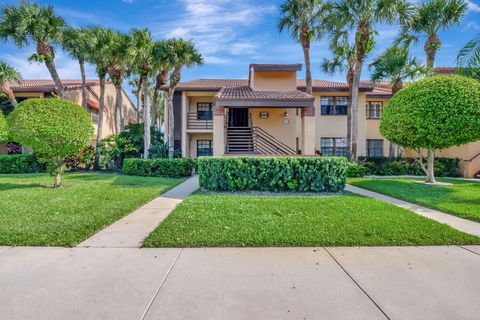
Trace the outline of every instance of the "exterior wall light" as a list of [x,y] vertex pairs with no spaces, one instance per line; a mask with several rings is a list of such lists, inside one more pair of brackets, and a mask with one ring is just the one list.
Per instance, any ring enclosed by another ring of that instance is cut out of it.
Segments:
[[288,111],[285,111],[284,115],[286,116],[284,117],[288,117],[289,115]]

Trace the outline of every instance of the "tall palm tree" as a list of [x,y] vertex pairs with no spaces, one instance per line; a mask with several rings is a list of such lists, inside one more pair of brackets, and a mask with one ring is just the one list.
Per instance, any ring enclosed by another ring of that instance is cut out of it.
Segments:
[[[141,118],[141,111],[143,107],[143,98],[142,100],[143,95],[141,79],[139,76],[135,75],[129,81],[129,85],[134,88],[131,90],[132,94],[136,96],[136,98],[137,122],[140,122]],[[129,71],[133,72],[133,69]]]
[[112,35],[113,31],[99,26],[93,26],[85,30],[90,41],[89,44],[89,61],[96,66],[96,72],[99,79],[100,89],[98,119],[96,142],[95,165],[98,166],[100,158],[99,148],[103,131],[103,122],[105,110],[105,94],[106,78],[108,73],[109,61],[109,51],[112,45],[111,42],[113,38]]
[[347,150],[348,148],[347,156],[350,160],[351,156],[350,152],[351,148],[352,122],[352,110],[351,106],[353,85],[353,78],[355,62],[355,46],[349,42],[346,37],[341,43],[332,43],[330,48],[333,54],[332,60],[324,59],[321,66],[323,72],[329,75],[333,75],[337,73],[345,73],[347,83],[349,88],[347,112]]
[[352,116],[352,140],[350,153],[352,160],[357,160],[358,130],[358,115],[359,95],[360,79],[363,66],[367,54],[374,42],[375,28],[377,23],[394,23],[406,9],[406,4],[404,0],[337,0],[333,2],[331,12],[329,16],[325,21],[325,26],[331,34],[333,43],[345,38],[347,34],[353,33],[355,41],[355,59],[353,71],[352,94],[351,108]]
[[278,24],[278,28],[280,32],[286,30],[290,31],[292,37],[300,43],[302,47],[304,56],[306,76],[306,91],[308,94],[312,94],[312,81],[310,55],[311,41],[322,36],[322,28],[319,28],[322,24],[321,20],[327,11],[328,5],[322,0],[287,0],[281,5],[280,9],[281,15]]
[[10,86],[21,81],[22,77],[19,71],[13,67],[4,62],[5,61],[0,60],[0,93],[3,93],[14,107],[17,105],[17,102],[13,92]]
[[143,101],[144,105],[143,109],[144,131],[144,158],[148,158],[149,154],[149,150],[151,143],[151,134],[150,130],[151,124],[151,113],[148,94],[149,80],[149,75],[151,74],[153,66],[153,52],[154,42],[151,33],[148,29],[133,29],[130,33],[130,43],[128,47],[128,57],[132,69],[136,70],[136,73],[140,75],[141,83],[143,87]]
[[[394,95],[403,88],[404,82],[410,80],[414,80],[427,73],[422,64],[414,57],[410,57],[408,48],[404,46],[395,46],[395,45],[386,49],[377,57],[373,61],[369,66],[372,72],[371,77],[372,82],[377,83],[381,81],[388,81],[392,91],[392,95]],[[395,157],[395,144],[390,143],[389,156],[391,158]]]
[[189,68],[203,63],[203,58],[192,42],[180,38],[178,39],[173,39],[157,42],[154,49],[154,53],[157,63],[161,69],[157,76],[157,80],[160,84],[160,86],[167,86],[165,93],[167,108],[166,114],[168,115],[168,125],[167,123],[168,133],[169,157],[172,158],[174,154],[174,122],[173,99],[176,88],[181,80],[181,72],[183,68]]
[[466,43],[464,47],[459,51],[457,58],[457,65],[460,73],[467,76],[480,80],[480,33],[475,36],[475,38]]
[[89,30],[85,27],[80,29],[69,27],[63,32],[62,39],[62,46],[65,51],[74,59],[78,61],[82,80],[82,106],[87,109],[88,91],[86,78],[85,65],[86,61],[88,61],[91,53],[90,50],[90,45]]
[[109,63],[108,72],[116,91],[116,96],[115,119],[117,133],[125,130],[125,111],[123,105],[123,94],[122,85],[128,70],[130,61],[129,61],[127,56],[128,48],[131,42],[128,35],[117,32],[113,32],[109,35],[113,38],[108,42],[110,45],[108,51],[108,57]]
[[418,42],[420,37],[426,37],[424,44],[424,48],[426,56],[426,66],[431,69],[435,66],[436,53],[441,48],[441,43],[438,32],[451,26],[459,24],[465,14],[468,7],[467,1],[463,0],[427,0],[417,5],[401,19],[401,30],[400,35],[395,42],[396,44],[403,43],[407,45]]
[[55,84],[55,88],[58,95],[63,98],[65,97],[65,92],[54,62],[55,52],[53,45],[60,42],[65,25],[63,18],[56,16],[52,6],[41,6],[24,1],[17,5],[4,5],[0,14],[0,37],[4,40],[12,39],[17,47],[22,48],[28,45],[33,41],[36,45],[36,53],[31,56],[29,60],[40,62],[45,64]]

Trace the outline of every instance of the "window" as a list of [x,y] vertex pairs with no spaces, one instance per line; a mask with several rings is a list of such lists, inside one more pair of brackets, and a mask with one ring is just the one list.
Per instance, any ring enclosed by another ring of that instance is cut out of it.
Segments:
[[326,156],[347,156],[347,143],[346,138],[321,138],[321,155]]
[[321,115],[345,115],[347,114],[348,102],[348,98],[346,97],[321,97]]
[[197,103],[197,120],[211,120],[213,119],[212,108],[212,103]]
[[380,119],[383,111],[383,102],[367,102],[366,107],[366,115],[367,119]]
[[94,110],[90,110],[91,119],[94,124],[98,124],[99,119],[98,116],[98,112]]
[[370,157],[382,157],[384,154],[383,147],[384,141],[380,139],[367,139],[367,156]]
[[213,151],[212,140],[197,140],[197,157],[206,156],[211,156],[213,155]]

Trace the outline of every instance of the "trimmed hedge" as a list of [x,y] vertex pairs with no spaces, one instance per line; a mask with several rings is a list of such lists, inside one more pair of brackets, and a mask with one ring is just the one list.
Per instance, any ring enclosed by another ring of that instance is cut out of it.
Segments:
[[195,165],[194,161],[186,158],[164,159],[136,159],[130,158],[123,161],[123,173],[127,175],[138,176],[163,177],[169,177],[174,178],[191,176]]
[[[348,177],[361,177],[365,175],[378,175],[382,176],[407,175],[417,175],[424,176],[424,172],[414,158],[398,158],[392,159],[385,157],[374,157],[368,158],[364,157],[360,157],[357,163],[350,163],[348,170]],[[436,158],[434,166],[436,176],[451,177],[457,177],[461,176],[460,170],[459,168],[461,159],[455,158]]]
[[17,154],[15,155],[0,155],[0,174],[28,173],[41,172],[42,168],[39,164],[35,155],[31,154]]
[[275,191],[320,192],[336,192],[344,189],[346,182],[346,175],[348,163],[345,158],[328,157],[200,157],[197,162],[200,186],[208,190],[217,191],[237,191],[250,190]]

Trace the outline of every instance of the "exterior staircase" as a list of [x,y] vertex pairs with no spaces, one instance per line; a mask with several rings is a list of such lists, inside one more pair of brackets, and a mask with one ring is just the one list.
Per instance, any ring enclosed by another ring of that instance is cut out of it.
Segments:
[[246,154],[269,155],[273,156],[292,155],[297,155],[296,151],[274,137],[259,127],[227,127],[226,148],[226,154]]

